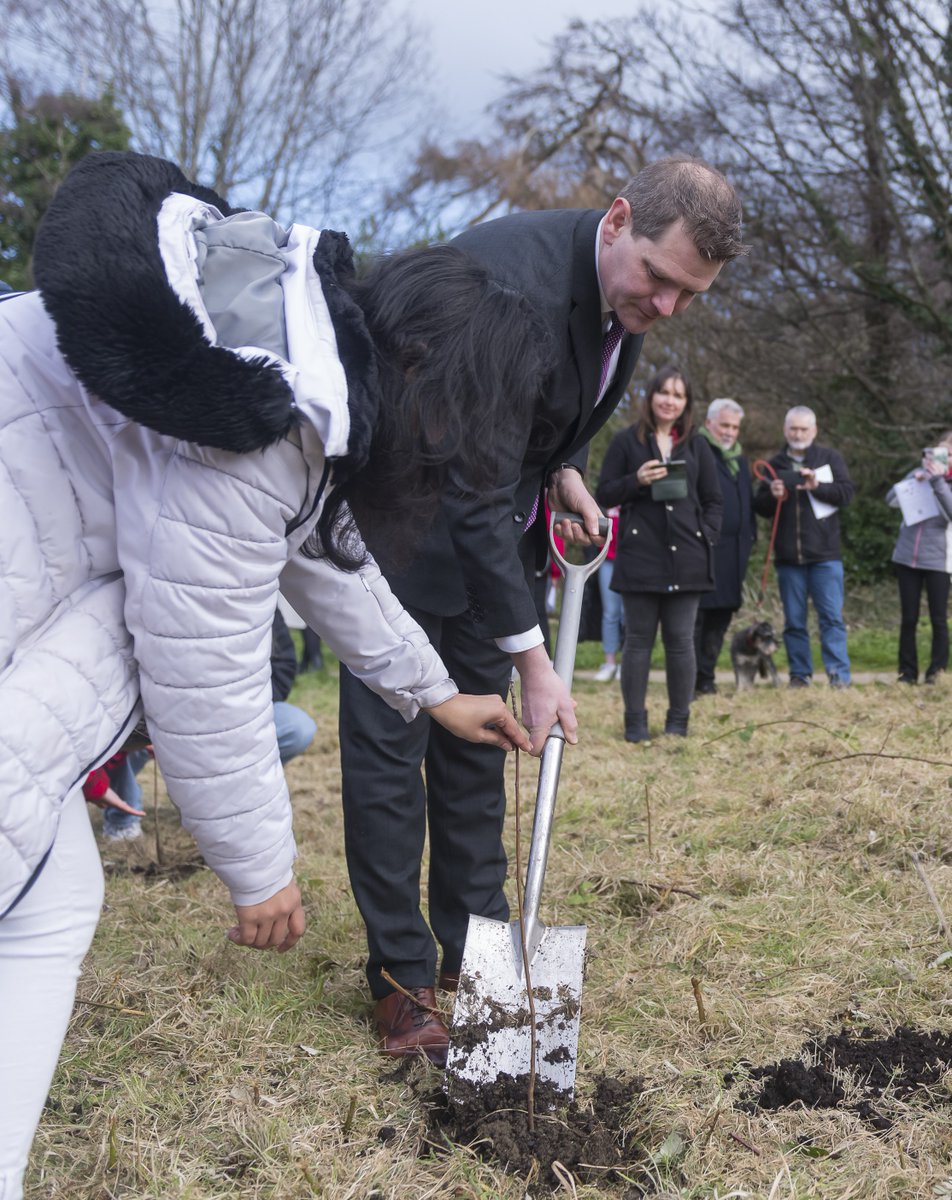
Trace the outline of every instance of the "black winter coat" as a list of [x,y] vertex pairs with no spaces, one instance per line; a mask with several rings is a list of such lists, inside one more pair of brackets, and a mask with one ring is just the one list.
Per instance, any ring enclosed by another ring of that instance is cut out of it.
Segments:
[[[781,505],[775,545],[775,562],[784,565],[799,565],[838,560],[842,557],[838,512],[818,520],[814,514],[807,491],[791,491]],[[813,444],[806,450],[802,464],[814,470],[828,463],[832,469],[833,483],[819,483],[812,495],[818,500],[842,508],[852,501],[854,488],[844,460],[837,450]],[[754,508],[759,515],[773,519],[777,502],[770,492],[769,482],[762,482],[755,493]],[[786,448],[768,461],[776,471],[789,470],[797,466]]]
[[695,434],[675,446],[674,457],[687,462],[688,497],[680,501],[653,501],[650,487],[642,487],[635,478],[640,465],[650,460],[663,458],[652,433],[645,444],[639,441],[633,426],[616,435],[607,449],[595,498],[604,508],[620,504],[619,541],[611,584],[613,591],[662,593],[710,591],[714,585],[713,548],[720,528],[723,503],[713,454],[705,439]]
[[753,544],[756,539],[756,521],[753,513],[750,465],[745,457],[739,458],[739,470],[736,476],[731,473],[724,456],[717,446],[711,446],[724,505],[719,538],[714,548],[715,591],[704,594],[699,604],[702,609],[729,609],[735,612],[742,605],[742,589]]

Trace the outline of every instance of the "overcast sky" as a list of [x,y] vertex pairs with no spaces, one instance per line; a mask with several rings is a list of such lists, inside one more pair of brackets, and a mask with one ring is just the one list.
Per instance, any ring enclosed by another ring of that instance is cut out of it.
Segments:
[[542,65],[548,56],[544,47],[575,18],[582,17],[587,21],[634,16],[640,5],[632,0],[471,0],[467,4],[455,0],[412,0],[412,11],[420,24],[429,30],[435,78],[431,81],[447,104],[443,120],[449,132],[463,133],[501,91],[500,74],[525,74]]

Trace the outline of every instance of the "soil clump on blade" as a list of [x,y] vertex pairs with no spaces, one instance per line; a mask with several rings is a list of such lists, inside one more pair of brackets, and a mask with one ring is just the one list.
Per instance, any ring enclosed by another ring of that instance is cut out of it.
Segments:
[[528,1129],[527,1077],[501,1074],[493,1083],[477,1085],[455,1077],[451,1082],[451,1096],[441,1089],[427,1094],[427,1124],[423,1152],[442,1152],[452,1143],[472,1148],[478,1156],[515,1176],[536,1177],[556,1190],[562,1187],[552,1163],[559,1164],[583,1183],[626,1182],[625,1200],[636,1200],[647,1192],[622,1180],[617,1171],[629,1174],[647,1154],[630,1133],[633,1106],[645,1088],[642,1079],[635,1078],[595,1076],[591,1093],[566,1104],[565,1095],[547,1081],[536,1080],[534,1130]]
[[801,1047],[800,1057],[755,1067],[742,1063],[743,1070],[724,1076],[728,1085],[745,1078],[761,1086],[744,1094],[737,1106],[745,1111],[774,1110],[799,1104],[809,1108],[844,1108],[854,1113],[878,1131],[888,1131],[894,1122],[882,1109],[891,1101],[911,1101],[931,1107],[950,1103],[950,1096],[930,1091],[952,1067],[952,1034],[899,1026],[890,1034],[867,1027],[855,1032],[846,1028],[821,1040],[812,1038]]

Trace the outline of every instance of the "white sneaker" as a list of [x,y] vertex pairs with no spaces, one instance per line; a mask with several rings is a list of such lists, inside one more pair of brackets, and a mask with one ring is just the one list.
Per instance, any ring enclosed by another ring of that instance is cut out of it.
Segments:
[[103,837],[105,841],[118,841],[135,840],[142,837],[141,823],[137,821],[133,824],[128,825],[115,830],[103,830]]
[[617,664],[604,662],[596,672],[594,677],[597,682],[609,682],[613,680],[617,677],[620,668]]

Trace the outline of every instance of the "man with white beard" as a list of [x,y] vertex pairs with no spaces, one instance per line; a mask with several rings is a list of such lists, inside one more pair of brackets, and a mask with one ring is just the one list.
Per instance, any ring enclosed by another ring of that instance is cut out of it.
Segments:
[[755,512],[772,520],[778,503],[780,510],[775,546],[775,564],[785,620],[783,635],[789,662],[790,688],[809,687],[813,672],[812,653],[807,625],[807,601],[812,599],[819,625],[822,658],[831,687],[849,687],[851,677],[846,628],[843,620],[844,574],[841,554],[838,510],[853,499],[854,489],[845,462],[837,450],[818,445],[816,416],[810,408],[798,405],[787,412],[784,424],[786,447],[769,461],[777,477],[761,483],[754,497]]

